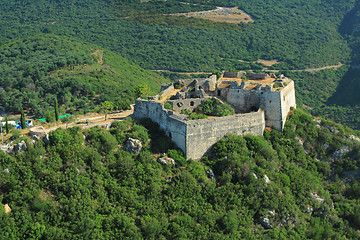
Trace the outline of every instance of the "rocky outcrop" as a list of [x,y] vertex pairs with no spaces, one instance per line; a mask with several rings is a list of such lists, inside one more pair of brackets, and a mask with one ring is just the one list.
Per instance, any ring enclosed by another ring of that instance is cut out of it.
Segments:
[[129,138],[125,144],[124,149],[129,152],[132,153],[136,154],[140,154],[142,147],[141,141],[137,139]]
[[264,175],[264,179],[267,184],[270,184],[271,182],[267,175]]
[[49,136],[50,135],[46,134],[43,139],[43,142],[46,144],[50,144]]
[[261,220],[260,223],[264,228],[268,229],[272,229],[272,227],[270,223],[270,220],[268,216],[264,216]]
[[171,158],[165,157],[160,157],[159,159],[158,157],[158,162],[162,164],[162,165],[166,165],[173,164],[171,165],[175,166],[175,160]]
[[24,140],[21,141],[21,142],[16,145],[15,146],[13,150],[15,151],[13,152],[22,152],[26,151],[27,147],[27,146]]
[[349,147],[345,145],[340,149],[337,149],[332,155],[332,159],[337,160],[341,158],[342,157],[347,153],[349,153],[351,151],[350,147]]
[[325,200],[321,198],[315,193],[310,193],[311,197],[312,198],[316,200],[320,203],[323,203],[324,201]]
[[2,145],[0,146],[1,150],[3,150],[5,152],[9,152],[13,150],[13,146],[9,144],[5,144],[7,145]]

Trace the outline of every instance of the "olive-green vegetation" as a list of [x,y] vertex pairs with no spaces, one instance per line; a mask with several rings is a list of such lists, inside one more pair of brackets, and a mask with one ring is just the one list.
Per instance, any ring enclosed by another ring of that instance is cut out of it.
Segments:
[[[304,0],[299,1],[291,0],[269,1],[262,0],[246,1],[226,1],[220,0],[208,2],[199,0],[186,1],[148,1],[150,2],[109,0],[98,1],[70,0],[60,1],[2,0],[0,4],[0,42],[7,43],[9,39],[22,38],[46,33],[50,33],[77,39],[99,45],[94,50],[109,49],[134,62],[148,69],[167,69],[175,71],[207,71],[237,69],[261,69],[263,65],[251,62],[260,58],[269,59],[277,59],[281,62],[274,66],[275,69],[300,69],[335,64],[342,62],[357,65],[358,51],[359,47],[357,34],[358,4],[353,0],[327,1],[317,0],[312,1]],[[308,102],[304,100],[304,104],[315,108],[311,113],[330,116],[335,120],[358,128],[358,105],[343,105],[350,99],[357,99],[358,73],[354,70],[330,82],[341,80],[338,86],[332,85],[336,90],[335,96],[324,106],[324,102],[311,106],[312,98]],[[230,24],[212,23],[199,19],[162,15],[170,13],[209,10],[217,6],[238,7],[252,16],[255,22],[234,27]],[[86,87],[86,94],[81,90],[74,89],[67,95],[58,96],[59,104],[68,111],[69,101],[64,102],[61,98],[71,99],[71,111],[79,109],[84,112],[91,110],[98,101],[108,100],[122,106],[124,101],[114,99],[113,93],[119,96],[115,91],[102,90],[102,84],[98,84],[95,92]],[[37,116],[43,116],[50,110],[49,100],[37,102],[29,99],[52,98],[53,93],[45,93],[39,96],[31,96],[36,94],[23,87],[21,91],[32,97],[14,91],[5,101],[13,103],[7,107],[18,110],[21,102],[16,100],[18,95],[26,106],[34,109],[33,113]],[[115,82],[111,76],[116,64],[124,60],[116,60],[106,64],[112,69],[102,69],[102,74],[95,71],[85,75],[97,75],[92,79],[106,77],[111,82]],[[80,54],[81,58],[73,60],[83,64],[96,57],[88,52]],[[134,99],[133,84],[123,84],[129,91],[121,94]],[[26,68],[16,71],[21,73],[11,78],[30,78],[25,70],[33,71]],[[15,65],[23,64],[24,59],[15,54],[12,60],[20,59]],[[330,78],[326,77],[318,80],[324,84],[326,91],[329,89],[326,81]],[[163,72],[164,76],[174,78],[176,74]],[[117,64],[117,68],[127,69],[127,64]],[[97,66],[97,71],[102,67],[92,61],[92,67]],[[63,58],[58,62],[50,61],[56,68]],[[15,43],[15,52],[22,51]],[[319,95],[330,94],[322,89]],[[111,54],[105,52],[105,61],[109,61],[106,55]],[[99,89],[100,95],[93,96]],[[307,94],[298,90],[299,95]],[[49,80],[50,86],[55,84]],[[91,90],[89,98],[87,90]],[[121,71],[114,70],[121,75]],[[138,23],[142,21],[149,24]]]
[[[313,117],[299,110],[294,110],[288,119],[283,133],[274,130],[265,132],[264,137],[228,135],[217,143],[201,162],[186,161],[181,151],[177,150],[158,125],[146,119],[142,121],[144,126],[138,125],[131,119],[113,123],[109,131],[96,127],[82,131],[77,127],[50,132],[49,143],[45,144],[41,140],[32,145],[26,138],[28,148],[24,153],[7,154],[0,150],[0,203],[9,205],[12,211],[7,214],[0,210],[0,239],[23,239],[27,238],[48,239],[220,239],[302,239],[306,238],[329,239],[359,238],[359,189],[360,181],[353,178],[360,166],[360,143],[348,139],[354,131],[324,119],[314,121]],[[131,154],[121,148],[129,137],[140,139],[144,147],[139,155]],[[160,165],[153,153],[165,153],[175,160],[176,166]],[[266,216],[269,220],[269,225],[261,224]],[[213,169],[214,175],[207,173],[209,169]]]
[[180,113],[183,114],[188,115],[188,119],[193,120],[204,119],[208,117],[205,114],[194,112],[188,109],[182,109]]
[[86,113],[94,109],[100,102],[107,101],[114,102],[120,109],[127,108],[121,105],[135,98],[135,90],[138,85],[147,85],[147,93],[156,93],[160,87],[160,83],[168,81],[156,73],[145,70],[110,51],[102,49],[94,45],[84,43],[53,35],[40,35],[10,42],[0,46],[0,85],[2,89],[0,93],[0,103],[9,112],[16,112],[22,107],[37,117],[43,117],[48,112],[53,111],[55,101],[55,113],[60,110],[57,105],[61,106],[63,110],[71,113],[75,110]]
[[221,103],[218,99],[214,98],[208,98],[210,99],[206,99],[203,103],[199,105],[196,109],[197,112],[202,113],[209,116],[214,116],[221,117],[231,115],[235,113],[234,109],[228,104],[226,103]]
[[[104,48],[112,50],[148,69],[168,69],[178,71],[212,71],[218,69],[247,69],[252,68],[250,63],[239,62],[238,59],[253,61],[259,58],[272,59],[279,59],[281,63],[278,67],[290,69],[335,64],[341,61],[345,62],[349,59],[350,51],[349,46],[337,30],[344,16],[354,5],[354,0],[328,1],[317,0],[311,1],[305,0],[297,1],[293,0],[269,1],[262,0],[246,1],[233,0],[229,1],[217,0],[210,3],[206,1],[151,1],[145,4],[138,1],[97,1],[71,0],[59,1],[3,0],[0,4],[0,26],[2,30],[0,36],[0,41],[43,33],[51,33],[71,37],[75,37],[87,42],[95,43]],[[138,12],[137,17],[143,16],[145,12],[167,13],[213,9],[216,6],[231,7],[235,6],[244,10],[254,18],[254,23],[244,24],[239,28],[223,27],[219,29],[206,28],[206,23],[199,29],[194,21],[202,21],[178,16],[172,23],[178,23],[183,22],[182,26],[168,26],[169,22],[159,23],[154,17],[154,23],[147,19],[148,24],[133,22],[121,16],[120,12]]]
[[188,115],[188,119],[192,120],[203,119],[208,117],[206,116],[212,116],[221,117],[231,115],[235,113],[234,109],[228,104],[224,103],[221,103],[218,99],[214,98],[208,98],[201,104],[192,111],[188,109],[183,109],[181,110],[181,114],[183,114]]

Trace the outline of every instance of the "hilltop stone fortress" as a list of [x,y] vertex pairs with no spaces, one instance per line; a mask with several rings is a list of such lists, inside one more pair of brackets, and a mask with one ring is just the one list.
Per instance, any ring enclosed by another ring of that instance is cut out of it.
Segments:
[[[160,94],[153,97],[149,97],[149,100],[137,99],[135,105],[133,118],[149,118],[153,121],[159,124],[161,129],[184,151],[186,158],[199,159],[211,148],[213,144],[229,133],[240,135],[252,134],[255,135],[262,135],[265,127],[268,127],[282,131],[288,114],[291,107],[296,107],[295,96],[294,82],[290,79],[281,75],[280,76],[255,73],[246,74],[245,72],[223,72],[223,77],[217,79],[216,75],[212,75],[208,78],[202,79],[188,79],[180,80],[176,83],[162,86]],[[201,104],[206,98],[216,98],[222,102],[230,104],[235,110],[235,114],[223,117],[209,117],[205,119],[193,120],[187,119],[187,115],[181,114],[181,110],[186,109],[193,110]],[[170,102],[172,110],[164,109],[164,101]]]

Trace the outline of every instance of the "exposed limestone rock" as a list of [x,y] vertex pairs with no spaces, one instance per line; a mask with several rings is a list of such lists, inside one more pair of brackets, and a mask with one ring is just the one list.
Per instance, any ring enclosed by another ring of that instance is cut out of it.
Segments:
[[314,210],[311,206],[308,206],[305,211],[306,214],[311,215],[312,215],[312,214]]
[[0,146],[1,150],[3,150],[5,152],[12,151],[13,150],[13,146],[9,144],[5,144],[7,145],[2,145]]
[[27,148],[26,144],[24,140],[21,141],[21,142],[17,144],[14,148],[14,152],[24,152]]
[[354,141],[356,141],[360,142],[360,138],[357,137],[353,135],[350,135],[350,137],[346,139]]
[[331,133],[335,134],[340,133],[338,132],[340,131],[335,128],[331,126],[326,126],[330,131]]
[[163,165],[167,165],[172,164],[174,167],[175,165],[175,160],[171,158],[165,157],[161,157],[163,158],[158,158],[158,162]]
[[270,184],[271,182],[267,175],[264,175],[264,179],[267,184]]
[[313,119],[314,122],[316,122],[316,126],[317,128],[321,128],[321,120],[319,119]]
[[142,146],[141,141],[137,139],[129,138],[126,143],[124,147],[125,150],[131,153],[138,154],[141,152]]
[[8,204],[5,204],[4,207],[5,214],[7,214],[11,212],[11,209]]
[[277,215],[276,214],[276,212],[273,208],[273,210],[270,210],[267,212],[273,216]]
[[323,203],[324,201],[325,200],[321,198],[315,193],[310,193],[311,197],[312,198],[316,200],[320,203]]
[[269,216],[264,216],[260,223],[264,228],[268,229],[272,229],[272,227],[270,223],[270,221],[268,217]]
[[251,174],[253,175],[255,179],[258,179],[257,175],[254,173]]
[[46,144],[50,144],[49,136],[50,135],[46,134],[43,139],[44,143]]
[[340,159],[343,155],[351,151],[350,147],[349,147],[345,145],[344,144],[342,149],[338,149],[335,151],[334,152],[332,155],[332,159],[336,160]]

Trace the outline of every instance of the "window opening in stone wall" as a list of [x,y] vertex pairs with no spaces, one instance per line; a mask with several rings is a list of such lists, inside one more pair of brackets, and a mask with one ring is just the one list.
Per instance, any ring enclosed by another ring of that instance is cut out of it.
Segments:
[[169,133],[169,137],[171,140],[172,136],[171,132],[169,132]]
[[217,96],[221,96],[221,91],[219,90],[217,90]]
[[190,103],[190,106],[194,106],[194,102],[192,100]]

